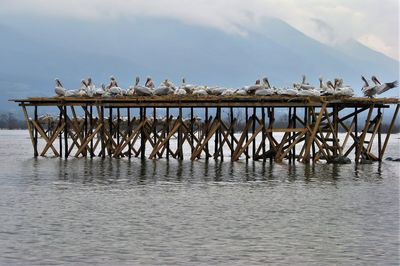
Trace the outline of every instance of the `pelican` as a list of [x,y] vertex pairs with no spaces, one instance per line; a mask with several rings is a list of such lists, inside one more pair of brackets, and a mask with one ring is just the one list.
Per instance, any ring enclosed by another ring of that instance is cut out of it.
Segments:
[[224,90],[221,94],[221,96],[230,96],[234,95],[234,93],[238,90],[232,89],[228,89]]
[[193,90],[192,95],[208,95],[208,94],[205,88],[203,87],[202,89],[199,85],[198,89]]
[[266,78],[263,78],[263,87],[255,91],[255,95],[260,96],[268,96],[273,95],[275,94],[275,90],[272,88],[271,87],[268,78],[264,77]]
[[377,94],[379,95],[389,90],[398,86],[398,81],[396,80],[392,82],[388,83],[383,83],[383,84],[374,76],[371,77],[372,81],[376,84],[377,88]]
[[95,89],[96,89],[94,84],[92,83],[92,79],[89,77],[88,76],[86,83],[87,88],[86,89],[87,95],[92,98],[95,93]]
[[107,88],[109,93],[113,96],[119,95],[123,95],[123,91],[118,85],[116,80],[112,75],[110,78],[110,83]]
[[228,88],[220,87],[210,87],[212,88],[207,88],[207,90],[208,94],[213,95],[217,95],[215,96],[222,95],[227,89]]
[[151,78],[152,77],[147,77],[146,84],[145,82],[145,87],[152,89],[156,88],[155,87],[153,82]]
[[373,98],[374,95],[377,94],[378,90],[378,86],[376,85],[373,86],[369,84],[365,77],[361,76],[361,77],[364,82],[364,84],[362,88],[362,93],[363,91],[364,96],[366,96],[370,98]]
[[246,96],[247,95],[247,91],[245,89],[241,88],[241,89],[236,90],[234,94],[237,95],[242,96]]
[[249,86],[245,86],[243,89],[247,91],[249,94],[253,94],[258,90],[263,88],[263,85],[260,84],[260,80],[258,79],[257,79],[254,85]]
[[[149,96],[153,95],[153,89],[149,87],[145,86],[145,87],[139,85],[139,81],[140,81],[139,77],[136,77],[136,82],[134,87],[133,88],[136,95],[141,96]],[[150,77],[148,77],[146,83],[146,85],[149,81],[152,83],[147,85],[153,85],[154,88],[154,86],[153,82],[152,82]]]
[[298,95],[299,91],[298,89],[294,88],[285,88],[277,90],[277,94],[280,95],[290,96],[294,96]]
[[269,96],[275,94],[275,91],[273,89],[269,88],[261,88],[263,89],[256,90],[255,93],[256,96]]
[[334,90],[335,88],[334,95],[341,96],[353,96],[354,94],[354,93],[353,89],[349,86],[344,86],[343,84],[343,80],[341,79],[335,79]]
[[171,82],[167,79],[163,82],[162,82],[158,88],[154,90],[154,94],[160,96],[167,95],[173,93],[175,89],[174,88],[172,82]]
[[306,77],[303,73],[302,78],[302,82],[300,83],[294,83],[293,86],[295,89],[309,90],[311,90],[315,89],[315,87],[306,82]]
[[182,83],[179,88],[182,89],[186,90],[186,91],[188,94],[193,93],[196,89],[200,89],[204,90],[204,87],[202,86],[198,86],[190,84],[188,84],[186,83],[186,79],[184,78],[182,78]]
[[65,96],[66,92],[66,90],[62,85],[59,79],[57,77],[55,80],[55,92],[57,95],[58,96]]

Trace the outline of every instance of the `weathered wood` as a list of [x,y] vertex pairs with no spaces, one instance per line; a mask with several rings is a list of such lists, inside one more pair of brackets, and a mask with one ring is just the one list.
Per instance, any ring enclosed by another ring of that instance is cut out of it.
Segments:
[[396,121],[400,106],[400,104],[397,104],[396,108],[391,121],[386,137],[381,151],[381,158],[385,152],[389,139],[394,127]]

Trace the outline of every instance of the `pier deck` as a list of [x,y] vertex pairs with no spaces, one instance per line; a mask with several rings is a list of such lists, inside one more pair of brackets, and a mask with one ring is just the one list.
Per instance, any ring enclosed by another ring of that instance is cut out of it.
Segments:
[[[34,150],[34,156],[83,157],[137,157],[155,159],[164,157],[182,159],[190,148],[190,160],[214,158],[222,160],[227,157],[233,161],[243,159],[283,161],[287,160],[291,163],[299,161],[304,163],[322,161],[330,162],[341,156],[348,157],[352,154],[356,163],[364,160],[381,161],[397,119],[400,103],[398,98],[316,97],[252,96],[172,96],[102,98],[32,98],[11,100],[22,106]],[[382,135],[383,110],[391,106],[395,106],[386,135]],[[45,119],[39,116],[38,108],[54,108],[58,116]],[[340,140],[338,133],[343,132],[346,136]],[[44,141],[44,145],[38,145],[38,141]],[[185,114],[189,119],[184,119]]]

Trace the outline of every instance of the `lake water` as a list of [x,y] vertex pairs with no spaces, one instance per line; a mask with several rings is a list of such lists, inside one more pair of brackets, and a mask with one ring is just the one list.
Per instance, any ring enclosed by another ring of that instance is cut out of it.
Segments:
[[[385,161],[381,163],[358,165],[302,165],[274,164],[249,161],[230,162],[161,160],[156,161],[135,159],[82,159],[34,158],[27,131],[0,131],[0,265],[79,265],[83,264],[118,265],[262,265],[269,264],[324,265],[399,265],[399,184],[400,162]],[[400,135],[393,135],[385,157],[400,157],[399,144]]]

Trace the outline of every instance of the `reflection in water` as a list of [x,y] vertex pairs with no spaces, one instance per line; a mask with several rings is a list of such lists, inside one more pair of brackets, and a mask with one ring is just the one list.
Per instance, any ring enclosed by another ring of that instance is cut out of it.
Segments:
[[331,183],[348,178],[362,179],[381,178],[385,175],[381,163],[362,165],[308,164],[279,164],[260,161],[236,162],[212,160],[204,161],[159,160],[135,159],[113,159],[109,158],[103,159],[98,158],[94,159],[87,158],[73,159],[38,159],[32,158],[25,161],[25,171],[29,171],[33,180],[40,180],[44,173],[50,173],[54,176],[58,176],[58,180],[72,182],[93,183],[91,182],[108,184],[126,182],[141,184],[154,183],[159,181],[168,182],[252,182],[266,182],[270,181],[291,182],[302,181],[306,183],[318,181],[322,181]]

